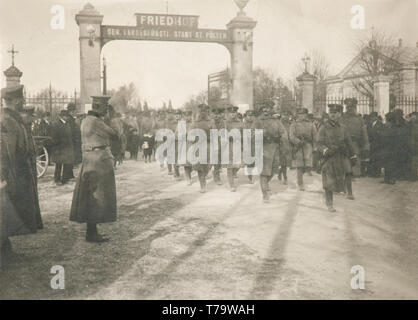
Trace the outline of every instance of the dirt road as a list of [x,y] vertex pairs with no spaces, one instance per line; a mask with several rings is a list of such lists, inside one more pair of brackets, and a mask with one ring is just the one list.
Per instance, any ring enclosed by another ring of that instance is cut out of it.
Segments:
[[[241,173],[237,193],[230,192],[226,185],[225,169],[223,175],[224,185],[218,187],[210,181],[207,194],[200,194],[197,180],[191,187],[184,181],[177,182],[156,164],[128,161],[116,171],[118,198],[118,222],[99,226],[100,230],[111,238],[111,242],[103,244],[91,244],[84,241],[85,226],[70,222],[68,218],[74,183],[59,188],[52,183],[52,171],[39,182],[40,201],[45,227],[38,234],[12,238],[13,249],[19,254],[0,273],[0,299],[279,299],[418,299],[418,183],[400,182],[393,186],[380,184],[379,179],[361,178],[354,182],[355,202],[336,195],[336,213],[327,212],[323,203],[320,176],[306,177],[307,191],[297,191],[294,171],[290,171],[288,186],[284,186],[275,177],[271,184],[273,194],[269,205],[262,203],[259,181],[252,185],[247,183],[247,178]],[[55,290],[50,287],[50,268],[59,264],[65,268],[65,290]],[[353,266],[361,266],[365,272],[365,289],[354,290],[350,287]]]

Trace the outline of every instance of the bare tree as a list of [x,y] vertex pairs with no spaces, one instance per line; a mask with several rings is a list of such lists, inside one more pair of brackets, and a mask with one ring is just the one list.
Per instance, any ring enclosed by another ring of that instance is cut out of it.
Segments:
[[397,91],[397,84],[399,84],[401,75],[399,71],[400,63],[400,59],[403,53],[402,47],[395,45],[394,37],[389,35],[382,31],[373,28],[370,34],[363,38],[358,39],[354,45],[355,49],[359,56],[359,60],[353,71],[356,77],[351,80],[351,82],[355,90],[360,94],[367,97],[372,100],[374,98],[373,85],[375,77],[379,75],[391,75],[391,80],[390,87],[393,93]]
[[110,90],[109,93],[112,97],[110,100],[110,104],[115,107],[115,109],[125,113],[132,107],[137,105],[137,102],[139,98],[137,89],[134,83],[130,82],[128,85],[124,85],[115,90]]

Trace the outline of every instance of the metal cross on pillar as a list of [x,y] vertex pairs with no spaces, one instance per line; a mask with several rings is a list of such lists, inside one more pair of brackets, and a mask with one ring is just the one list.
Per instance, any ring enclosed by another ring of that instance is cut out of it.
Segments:
[[12,49],[8,51],[8,52],[12,54],[12,66],[14,66],[14,57],[17,52],[18,54],[18,51],[14,50],[14,45],[12,45]]
[[305,69],[304,71],[305,73],[309,73],[308,70],[308,64],[310,61],[311,60],[309,56],[305,53],[305,55],[302,59],[302,61],[303,61],[305,65]]

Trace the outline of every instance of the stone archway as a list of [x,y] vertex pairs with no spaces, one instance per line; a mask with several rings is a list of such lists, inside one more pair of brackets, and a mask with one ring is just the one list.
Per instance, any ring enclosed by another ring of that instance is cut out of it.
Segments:
[[124,26],[102,25],[103,16],[89,3],[74,17],[79,27],[80,57],[80,92],[81,108],[85,109],[91,102],[91,95],[101,95],[101,65],[100,56],[103,46],[111,40],[139,40],[196,42],[217,43],[226,47],[230,53],[231,61],[231,75],[232,83],[230,97],[230,103],[245,108],[253,108],[253,31],[257,22],[246,16],[243,10],[244,5],[240,5],[241,11],[226,25],[227,29],[198,29],[198,16],[161,14],[136,14],[137,20],[137,26]]

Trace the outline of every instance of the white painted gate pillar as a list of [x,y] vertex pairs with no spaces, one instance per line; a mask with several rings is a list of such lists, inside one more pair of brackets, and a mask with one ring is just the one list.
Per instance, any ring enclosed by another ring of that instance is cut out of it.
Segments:
[[298,77],[297,76],[297,80],[301,89],[302,93],[301,107],[303,108],[307,108],[309,112],[310,113],[314,113],[314,87],[315,77],[307,72],[305,72]]
[[91,95],[101,95],[101,67],[100,63],[101,43],[100,37],[101,35],[101,25],[104,17],[89,3],[74,17],[79,27],[80,59],[80,98],[81,110],[78,111],[86,112],[91,104]]
[[376,110],[380,116],[381,115],[384,119],[385,114],[389,112],[390,99],[389,86],[390,81],[390,77],[384,75],[380,75],[375,78],[374,83],[374,96],[376,103]]
[[229,48],[231,55],[231,75],[232,85],[230,95],[230,103],[235,106],[239,107],[241,112],[245,111],[245,109],[253,109],[253,30],[256,26],[257,22],[246,16],[242,10],[239,14],[226,25],[233,42]]

